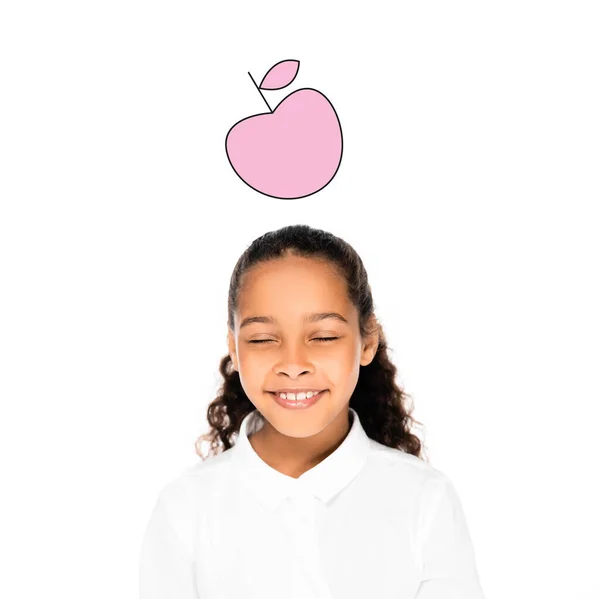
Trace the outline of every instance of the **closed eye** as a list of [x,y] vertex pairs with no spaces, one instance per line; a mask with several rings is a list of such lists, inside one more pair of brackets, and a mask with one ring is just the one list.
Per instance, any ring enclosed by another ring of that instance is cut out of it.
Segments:
[[[340,338],[338,337],[330,337],[326,338],[315,338],[312,340],[322,342],[335,340]],[[270,342],[275,340],[271,340],[267,339],[268,340],[250,340],[249,343],[265,343]]]

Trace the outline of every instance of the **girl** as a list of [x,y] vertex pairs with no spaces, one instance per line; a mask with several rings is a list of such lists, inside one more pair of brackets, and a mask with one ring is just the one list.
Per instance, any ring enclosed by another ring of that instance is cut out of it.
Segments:
[[[196,449],[202,461],[162,488],[143,539],[140,569],[140,599],[314,598],[319,599],[483,599],[466,519],[453,484],[445,474],[429,465],[419,438],[410,431],[415,422],[405,404],[407,396],[395,381],[396,369],[388,357],[385,336],[376,318],[368,277],[360,257],[348,243],[327,232],[301,224],[270,232],[255,240],[238,260],[231,278],[228,305],[228,352],[219,365],[224,381],[217,398],[208,406],[207,417],[212,431],[197,440]],[[211,453],[205,457],[200,450],[200,440],[210,440]]]

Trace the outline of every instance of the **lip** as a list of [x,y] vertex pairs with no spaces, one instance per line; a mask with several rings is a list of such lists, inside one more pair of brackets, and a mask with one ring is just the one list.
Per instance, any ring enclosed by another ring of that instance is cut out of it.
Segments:
[[283,399],[273,392],[269,392],[273,397],[276,402],[281,406],[288,409],[305,409],[317,403],[321,398],[327,391],[327,389],[321,391],[309,399],[297,400],[291,400]]
[[267,391],[273,393],[292,393],[297,394],[303,392],[305,393],[310,392],[320,392],[325,389],[313,388],[282,388],[271,391]]

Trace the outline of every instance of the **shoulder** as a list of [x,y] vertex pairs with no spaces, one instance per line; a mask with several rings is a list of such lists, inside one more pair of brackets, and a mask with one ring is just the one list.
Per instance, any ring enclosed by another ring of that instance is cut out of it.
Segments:
[[228,452],[224,452],[204,461],[200,461],[192,466],[186,468],[173,476],[161,487],[155,502],[152,519],[155,526],[164,531],[171,530],[179,540],[189,555],[194,555],[196,551],[198,530],[202,520],[202,507],[206,501],[210,501],[215,493],[222,487],[221,483],[223,474],[227,472],[230,459]]
[[449,477],[441,470],[433,466],[428,462],[400,449],[389,447],[371,439],[371,459],[375,467],[392,471],[394,477],[406,484],[411,483],[423,492],[431,492],[435,494],[445,487],[450,481]]
[[223,475],[227,472],[230,461],[230,456],[227,451],[195,464],[186,468],[175,475],[163,485],[158,494],[156,504],[181,537],[187,535],[199,518],[199,511],[204,502],[209,500],[222,486]]
[[227,471],[230,460],[230,453],[223,452],[218,455],[197,463],[182,470],[165,483],[159,493],[159,499],[165,506],[170,507],[178,506],[182,509],[189,505],[195,505],[200,497],[205,496],[216,485],[223,474]]
[[418,530],[417,537],[419,538],[437,521],[441,531],[445,525],[453,526],[464,521],[462,504],[453,481],[445,472],[433,466],[428,462],[401,450],[387,447],[372,440],[371,458],[379,481],[383,480],[387,490],[397,501],[401,501],[407,513],[414,517],[414,523]]

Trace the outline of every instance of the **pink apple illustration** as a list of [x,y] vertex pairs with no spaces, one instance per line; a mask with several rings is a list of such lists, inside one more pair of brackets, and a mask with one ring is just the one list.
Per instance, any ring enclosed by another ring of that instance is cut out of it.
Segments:
[[271,67],[259,86],[249,74],[270,112],[253,115],[240,120],[229,129],[225,141],[226,154],[233,169],[243,182],[261,194],[280,199],[297,199],[317,193],[332,181],[340,166],[343,150],[342,132],[338,116],[333,106],[324,94],[314,88],[303,88],[290,93],[272,111],[261,90],[281,89],[289,85],[296,77],[299,67],[299,60],[283,60]]

